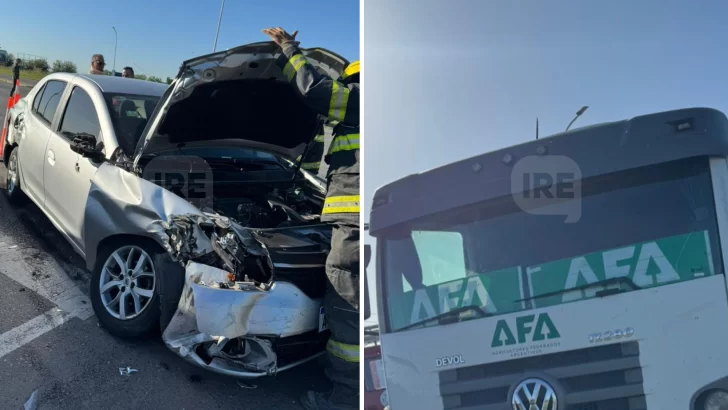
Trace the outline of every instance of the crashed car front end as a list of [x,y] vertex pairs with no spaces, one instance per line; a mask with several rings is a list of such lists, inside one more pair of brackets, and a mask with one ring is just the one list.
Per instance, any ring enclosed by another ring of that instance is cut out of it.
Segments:
[[[318,119],[293,92],[275,61],[281,50],[272,43],[257,43],[187,61],[154,112],[132,158],[119,158],[100,167],[93,179],[85,215],[87,225],[95,228],[85,230],[87,264],[96,259],[99,244],[120,232],[151,239],[165,250],[171,261],[154,260],[161,275],[159,294],[162,310],[161,325],[165,344],[189,362],[212,371],[241,379],[272,375],[323,355],[329,337],[321,304],[327,284],[325,264],[330,248],[332,226],[319,221],[326,190],[325,183],[294,163],[317,133]],[[168,187],[164,179],[155,176],[171,169],[200,169],[207,177],[208,195],[194,201]],[[281,170],[247,170],[254,165],[229,154],[238,150],[252,150],[273,154],[286,163]],[[305,51],[320,69],[336,76],[349,62],[321,48]],[[171,317],[165,318],[165,304],[173,304]],[[212,150],[225,151],[225,155],[205,157]]]
[[[307,226],[299,229],[267,230],[246,229],[230,219],[213,216],[202,222],[198,216],[175,216],[169,223],[167,233],[175,254],[183,260],[187,260],[184,286],[176,313],[163,333],[163,339],[168,347],[190,362],[216,372],[237,377],[253,378],[268,375],[297,366],[322,354],[328,335],[323,316],[320,290],[325,287],[320,275],[308,275],[303,271],[322,270],[330,241],[331,228],[326,225]],[[289,277],[277,278],[274,273],[287,272]]]
[[[166,252],[153,257],[156,268],[161,275],[158,288],[161,304],[173,302],[170,318],[160,320],[165,344],[189,362],[215,372],[239,378],[255,378],[291,368],[315,358],[324,352],[329,333],[323,320],[322,301],[326,286],[325,263],[330,247],[332,226],[316,222],[289,221],[293,226],[270,228],[244,227],[234,219],[211,212],[203,212],[188,201],[153,183],[114,165],[103,164],[95,176],[91,187],[85,218],[93,228],[85,231],[87,243],[97,243],[120,232],[146,237],[160,245]],[[88,262],[96,258],[88,247]]]

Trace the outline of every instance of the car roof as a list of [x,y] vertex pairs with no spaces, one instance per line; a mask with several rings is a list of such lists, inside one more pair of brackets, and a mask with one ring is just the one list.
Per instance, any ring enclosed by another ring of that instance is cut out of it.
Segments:
[[141,95],[156,96],[161,97],[168,87],[168,85],[144,80],[132,79],[107,75],[76,74],[64,73],[55,73],[45,77],[49,80],[56,79],[71,82],[74,78],[79,77],[87,80],[93,83],[103,92],[125,94]]

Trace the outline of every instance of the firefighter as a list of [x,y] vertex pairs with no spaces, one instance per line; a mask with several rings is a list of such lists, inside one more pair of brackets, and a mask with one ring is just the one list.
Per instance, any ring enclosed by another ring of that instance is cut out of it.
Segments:
[[320,73],[306,60],[295,40],[297,32],[290,34],[280,28],[270,28],[262,31],[283,49],[278,63],[288,80],[314,110],[331,121],[337,122],[333,130],[333,139],[324,159],[329,167],[327,173],[327,193],[321,219],[334,225],[330,252],[326,264],[328,282],[323,304],[331,335],[327,344],[328,357],[330,362],[326,372],[334,387],[330,392],[324,393],[308,391],[301,399],[302,406],[307,409],[357,409],[359,402],[359,194],[359,62],[348,65],[341,78],[335,80]]

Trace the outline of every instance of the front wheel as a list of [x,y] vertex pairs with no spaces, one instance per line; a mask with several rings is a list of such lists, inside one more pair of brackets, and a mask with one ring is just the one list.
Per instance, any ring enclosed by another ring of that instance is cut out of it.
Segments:
[[5,149],[11,149],[11,150],[6,167],[6,194],[10,202],[15,205],[20,205],[25,201],[26,197],[21,188],[18,170],[18,151],[17,147],[11,146],[6,146]]
[[115,243],[105,247],[99,254],[92,276],[90,293],[93,308],[101,325],[114,335],[123,338],[136,338],[147,335],[158,326],[160,314],[158,275],[153,258],[159,251],[156,247],[141,241],[137,243]]

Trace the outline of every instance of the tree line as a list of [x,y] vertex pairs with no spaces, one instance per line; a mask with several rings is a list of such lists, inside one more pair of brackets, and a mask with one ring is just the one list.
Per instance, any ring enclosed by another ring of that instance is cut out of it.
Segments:
[[[70,61],[55,60],[50,66],[46,59],[40,58],[34,59],[24,60],[21,67],[25,70],[33,70],[47,73],[50,72],[55,72],[76,73],[78,72],[76,64]],[[167,77],[166,80],[156,76],[150,76],[135,73],[135,79],[145,80],[153,82],[170,84],[174,80],[170,77]],[[12,66],[15,60],[15,56],[9,53],[6,62],[5,61],[6,66]],[[107,70],[103,70],[106,75],[112,75],[111,71]]]

